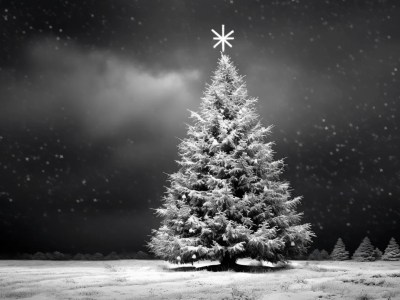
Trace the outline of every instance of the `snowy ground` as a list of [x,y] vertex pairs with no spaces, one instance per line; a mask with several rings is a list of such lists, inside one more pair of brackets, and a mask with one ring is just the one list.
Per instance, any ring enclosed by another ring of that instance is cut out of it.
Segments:
[[[179,272],[170,270],[170,264],[161,261],[124,260],[120,261],[0,261],[0,299],[155,299],[296,299],[400,299],[400,262],[377,262],[365,263],[348,261],[344,262],[333,262],[329,261],[317,262],[293,261],[290,268],[264,273],[247,273],[199,271]],[[248,261],[240,261],[248,264]]]

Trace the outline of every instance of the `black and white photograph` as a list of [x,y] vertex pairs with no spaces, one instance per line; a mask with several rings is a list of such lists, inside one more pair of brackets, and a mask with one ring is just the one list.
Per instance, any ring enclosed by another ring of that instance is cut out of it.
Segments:
[[141,300],[148,299],[227,300],[400,299],[400,1],[392,0],[0,0],[0,299],[63,300]]

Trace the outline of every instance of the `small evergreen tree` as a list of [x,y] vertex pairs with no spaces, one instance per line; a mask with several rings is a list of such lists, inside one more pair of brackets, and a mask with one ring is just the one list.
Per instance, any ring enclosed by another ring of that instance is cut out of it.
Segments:
[[368,237],[365,237],[358,248],[357,248],[352,257],[353,260],[360,261],[373,261],[375,260],[374,253],[374,248],[370,241]]
[[313,250],[310,254],[308,258],[308,260],[321,260],[321,253],[319,249],[314,249],[316,250]]
[[239,76],[228,56],[222,54],[212,82],[208,87],[202,100],[199,114],[192,112],[195,124],[188,127],[188,137],[179,144],[180,169],[170,176],[171,185],[168,189],[161,208],[157,209],[157,214],[163,218],[161,227],[153,232],[149,247],[156,256],[174,262],[186,263],[204,259],[219,260],[224,267],[233,266],[238,258],[246,257],[273,262],[283,261],[297,253],[305,251],[313,235],[308,224],[300,224],[302,214],[296,212],[296,207],[300,202],[300,197],[291,198],[288,183],[278,180],[284,165],[282,160],[273,160],[272,142],[266,141],[271,129],[263,127],[256,112],[255,104],[257,100],[248,97],[243,77]]
[[329,260],[330,258],[330,256],[328,252],[324,249],[322,250],[321,251],[321,260]]
[[98,252],[94,253],[91,257],[91,260],[103,260],[104,258],[103,254]]
[[47,259],[46,255],[42,252],[36,252],[33,256],[33,258],[31,259],[38,260],[45,260]]
[[118,255],[115,251],[113,251],[106,256],[105,257],[104,259],[107,260],[118,260],[120,259]]
[[142,251],[138,251],[135,256],[135,259],[149,259],[151,258],[150,255]]
[[54,251],[53,254],[53,260],[65,260],[65,255],[62,253],[58,251]]
[[383,254],[381,250],[380,249],[376,247],[373,253],[373,255],[375,259],[376,260],[380,260],[382,258],[382,254]]
[[349,258],[349,252],[345,250],[345,245],[342,239],[340,238],[339,238],[332,251],[330,257],[333,260],[341,261],[344,260],[348,260]]
[[73,256],[73,260],[84,260],[86,259],[85,255],[81,253],[78,253]]
[[45,253],[46,259],[50,260],[54,260],[55,258],[53,254],[54,253],[48,252]]
[[382,257],[382,260],[392,261],[396,261],[400,260],[400,250],[399,246],[394,238],[392,237]]

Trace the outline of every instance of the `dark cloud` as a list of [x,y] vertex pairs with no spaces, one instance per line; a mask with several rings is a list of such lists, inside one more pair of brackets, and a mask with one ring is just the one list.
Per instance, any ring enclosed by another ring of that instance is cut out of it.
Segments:
[[4,99],[2,103],[1,119],[6,122],[23,119],[29,122],[45,118],[61,121],[65,116],[64,110],[72,111],[82,127],[82,130],[95,136],[102,136],[107,135],[132,121],[149,123],[149,115],[154,123],[162,124],[163,131],[170,127],[177,126],[170,121],[178,116],[181,120],[186,107],[190,107],[199,100],[193,92],[193,84],[198,81],[200,75],[198,70],[162,71],[156,73],[152,70],[147,70],[142,66],[138,66],[128,60],[104,51],[84,51],[76,47],[54,51],[55,44],[43,43],[29,50],[28,63],[30,67],[24,77],[13,81],[3,83],[2,92]]

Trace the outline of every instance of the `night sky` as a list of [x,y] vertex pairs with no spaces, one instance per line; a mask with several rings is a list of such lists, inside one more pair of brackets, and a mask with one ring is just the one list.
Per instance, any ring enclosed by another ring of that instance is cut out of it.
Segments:
[[135,251],[144,249],[152,228],[158,228],[160,221],[154,214],[168,183],[166,174],[175,172],[179,138],[184,138],[190,110],[198,110],[203,91],[217,65],[219,50],[214,48],[212,28],[219,32],[223,23],[227,31],[235,30],[233,47],[226,50],[247,82],[249,94],[259,98],[258,111],[265,126],[274,124],[273,134],[275,158],[284,158],[287,165],[282,178],[291,182],[293,196],[304,195],[300,210],[304,211],[304,222],[310,222],[317,236],[312,247],[330,251],[339,236],[352,252],[366,235],[383,250],[392,236],[400,241],[400,134],[399,130],[400,84],[400,3],[396,1],[307,1],[303,0],[249,1],[154,1],[112,0],[94,1],[2,1],[0,9],[0,252],[10,253],[43,251],[86,252]]

